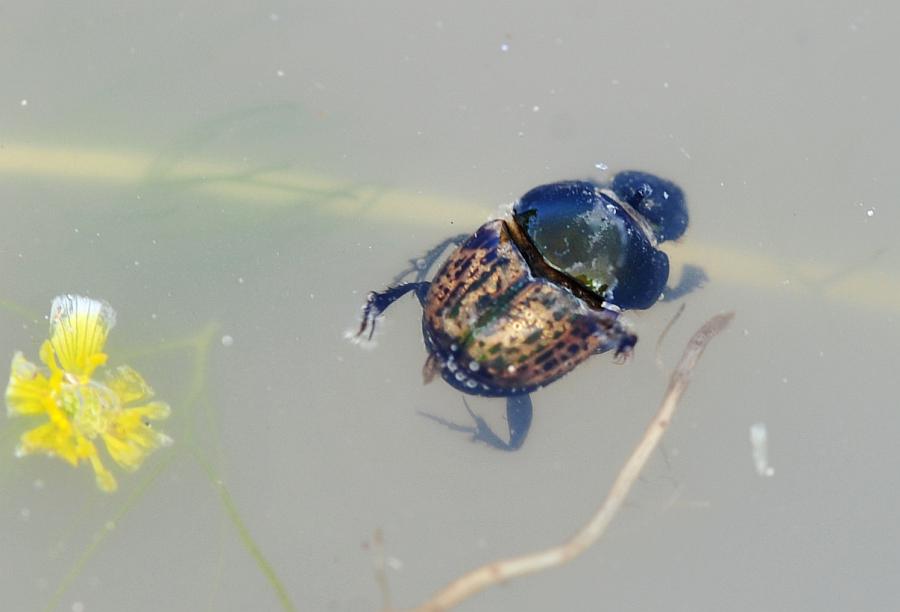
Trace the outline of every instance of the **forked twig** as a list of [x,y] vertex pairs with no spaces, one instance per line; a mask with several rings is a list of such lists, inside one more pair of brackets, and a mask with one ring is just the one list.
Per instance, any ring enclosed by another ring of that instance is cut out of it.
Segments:
[[583,552],[600,538],[616,514],[671,421],[679,400],[688,386],[690,374],[710,340],[724,329],[733,317],[733,312],[714,316],[700,328],[691,339],[670,379],[668,387],[658,412],[650,423],[641,439],[620,471],[606,498],[588,523],[569,540],[561,545],[532,554],[496,561],[472,570],[450,583],[417,608],[415,612],[436,612],[448,610],[484,589],[516,577],[558,566],[571,560]]

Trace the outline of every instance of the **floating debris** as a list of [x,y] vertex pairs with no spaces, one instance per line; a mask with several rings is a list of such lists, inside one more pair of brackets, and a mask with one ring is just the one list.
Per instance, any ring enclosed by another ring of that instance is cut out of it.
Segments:
[[768,464],[768,442],[767,429],[765,423],[756,423],[750,427],[750,439],[752,447],[752,454],[754,463],[757,473],[761,476],[770,477],[774,475],[774,468]]

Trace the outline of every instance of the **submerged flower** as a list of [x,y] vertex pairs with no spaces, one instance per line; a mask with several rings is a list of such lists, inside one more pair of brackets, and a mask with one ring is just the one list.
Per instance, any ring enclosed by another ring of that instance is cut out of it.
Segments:
[[136,371],[125,365],[105,371],[102,380],[91,378],[96,369],[106,363],[107,355],[102,352],[108,333],[115,323],[115,311],[107,303],[80,296],[64,295],[53,299],[50,315],[50,338],[42,344],[39,356],[45,368],[38,367],[18,352],[13,356],[10,378],[5,395],[8,415],[45,415],[48,421],[22,434],[16,452],[17,456],[39,453],[60,457],[75,466],[82,461],[88,461],[94,469],[97,485],[104,491],[114,491],[117,486],[116,480],[100,459],[96,445],[98,438],[102,439],[109,455],[117,464],[128,470],[135,470],[153,450],[172,443],[168,436],[151,428],[149,421],[168,417],[170,410],[166,403],[148,400],[154,392]]

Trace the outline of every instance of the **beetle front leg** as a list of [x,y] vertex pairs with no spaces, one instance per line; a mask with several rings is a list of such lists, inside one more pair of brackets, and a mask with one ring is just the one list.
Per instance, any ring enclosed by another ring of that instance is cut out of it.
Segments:
[[412,282],[391,287],[381,292],[374,291],[369,293],[363,310],[363,314],[359,329],[356,335],[357,339],[368,331],[368,338],[370,341],[374,333],[376,319],[397,300],[411,291],[415,291],[420,304],[424,303],[431,282]]

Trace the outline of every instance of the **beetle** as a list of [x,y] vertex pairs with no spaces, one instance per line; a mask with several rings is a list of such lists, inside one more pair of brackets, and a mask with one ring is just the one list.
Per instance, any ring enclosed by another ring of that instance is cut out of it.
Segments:
[[[535,187],[514,203],[508,216],[487,222],[470,235],[460,235],[442,242],[398,275],[386,290],[369,292],[356,338],[371,338],[378,318],[396,300],[412,291],[423,307],[422,330],[428,355],[422,372],[426,384],[438,374],[450,385],[466,394],[507,398],[508,442],[496,435],[482,418],[469,411],[476,426],[464,427],[431,418],[502,450],[520,449],[530,427],[533,410],[530,393],[561,378],[592,355],[611,351],[622,362],[630,355],[638,339],[621,317],[622,310],[650,308],[665,293],[670,300],[701,284],[705,275],[697,268],[687,267],[678,288],[666,290],[670,267],[667,255],[656,247],[662,242],[678,239],[687,229],[689,219],[683,191],[672,182],[638,170],[617,173],[608,185],[578,180],[558,182]],[[425,279],[429,268],[451,244],[456,246],[430,282]],[[414,281],[402,282],[413,273]]]

